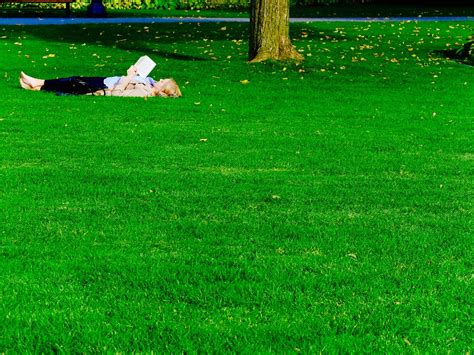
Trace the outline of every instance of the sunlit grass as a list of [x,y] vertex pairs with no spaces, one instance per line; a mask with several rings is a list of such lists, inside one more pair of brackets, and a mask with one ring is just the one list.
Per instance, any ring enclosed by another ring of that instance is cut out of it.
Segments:
[[[292,39],[306,59],[301,65],[271,63],[256,65],[247,64],[246,24],[181,24],[56,27],[0,27],[1,68],[0,143],[0,299],[0,352],[174,351],[303,352],[467,352],[472,350],[470,297],[472,240],[472,121],[474,117],[472,67],[431,56],[430,51],[458,47],[473,30],[472,23],[405,23],[292,25]],[[124,73],[130,64],[145,53],[158,61],[155,77],[174,77],[182,87],[183,99],[138,99],[62,96],[21,90],[16,80],[20,70],[42,78],[73,75],[112,75]]]

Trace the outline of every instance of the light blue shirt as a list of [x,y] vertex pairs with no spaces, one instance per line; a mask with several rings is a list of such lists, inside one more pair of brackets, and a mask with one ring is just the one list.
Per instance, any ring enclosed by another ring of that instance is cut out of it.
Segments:
[[[120,76],[116,76],[112,77],[108,77],[104,79],[104,83],[107,87],[108,89],[112,89],[119,81],[122,77]],[[145,78],[139,76],[135,76],[132,80],[135,82],[146,84],[153,86],[154,82],[155,82],[153,78],[149,77]]]

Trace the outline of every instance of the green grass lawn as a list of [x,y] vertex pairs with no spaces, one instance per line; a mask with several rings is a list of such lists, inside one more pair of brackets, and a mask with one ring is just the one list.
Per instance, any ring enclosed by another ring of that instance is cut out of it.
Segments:
[[[0,352],[12,353],[169,351],[178,352],[385,352],[472,353],[472,259],[473,67],[431,56],[429,52],[457,47],[473,32],[473,23],[408,23],[325,23],[292,25],[292,39],[306,59],[301,65],[271,63],[255,65],[247,64],[247,24],[183,24],[46,27],[0,27],[1,104],[0,112]],[[21,69],[36,77],[47,78],[82,74],[92,76],[121,74],[143,53],[158,61],[155,77],[174,77],[182,87],[183,99],[156,99],[62,96],[19,89],[17,77]]]

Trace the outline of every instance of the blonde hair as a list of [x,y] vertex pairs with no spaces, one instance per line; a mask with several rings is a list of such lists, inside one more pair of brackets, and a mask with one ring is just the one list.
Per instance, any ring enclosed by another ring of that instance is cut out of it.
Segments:
[[160,91],[159,96],[166,97],[181,97],[182,95],[181,91],[180,91],[179,87],[174,79],[168,78],[170,79],[164,79],[163,84],[163,85]]

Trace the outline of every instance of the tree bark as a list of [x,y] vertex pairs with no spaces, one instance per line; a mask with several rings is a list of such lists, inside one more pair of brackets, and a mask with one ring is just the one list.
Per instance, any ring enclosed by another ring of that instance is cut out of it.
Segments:
[[249,58],[250,62],[259,62],[271,59],[281,61],[291,60],[302,61],[303,57],[294,48],[289,37],[289,0],[251,0],[249,51]]

